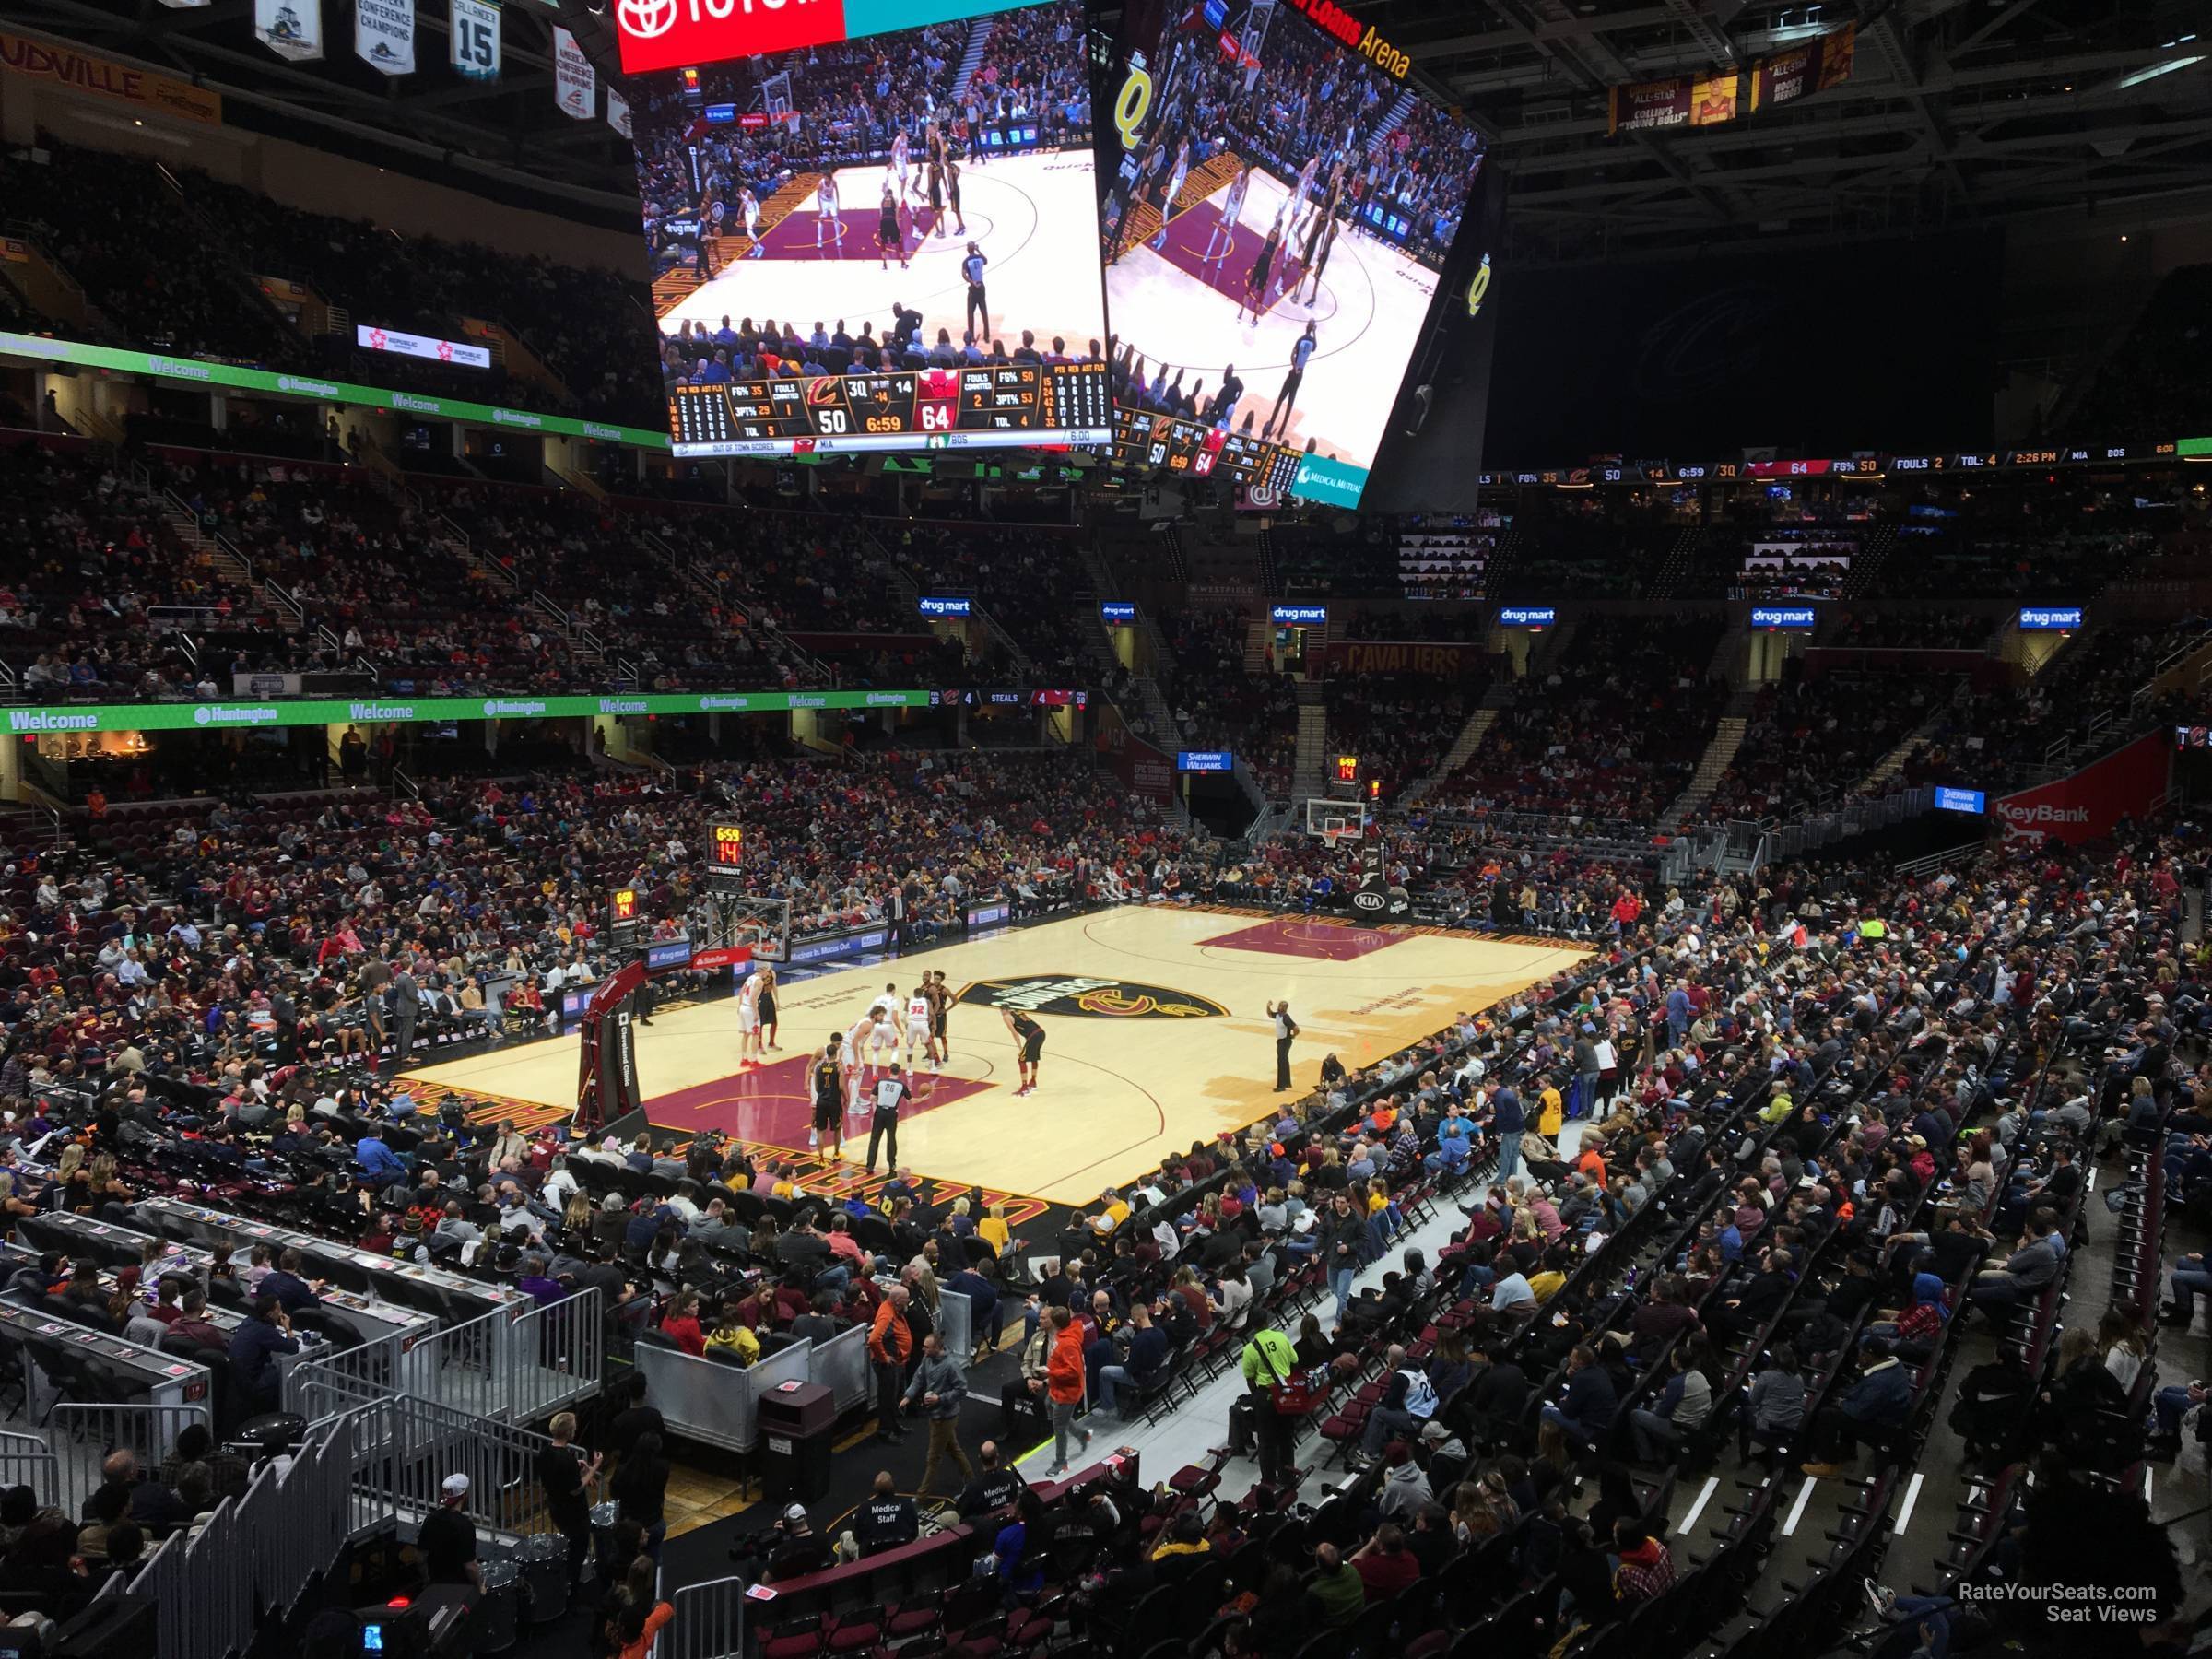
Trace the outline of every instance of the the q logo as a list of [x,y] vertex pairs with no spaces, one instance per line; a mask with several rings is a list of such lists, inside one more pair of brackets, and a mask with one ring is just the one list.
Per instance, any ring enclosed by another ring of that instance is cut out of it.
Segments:
[[[1125,151],[1134,151],[1137,147],[1137,133],[1148,112],[1152,93],[1152,80],[1147,71],[1132,66],[1116,100],[1114,122]],[[675,0],[668,0],[672,7]]]
[[1469,286],[1466,296],[1467,314],[1471,319],[1477,314],[1490,282],[1492,270],[1489,253],[1486,253],[1482,257],[1479,267]]
[[640,39],[652,40],[666,33],[677,20],[677,0],[618,0],[618,17],[620,27],[627,32]]

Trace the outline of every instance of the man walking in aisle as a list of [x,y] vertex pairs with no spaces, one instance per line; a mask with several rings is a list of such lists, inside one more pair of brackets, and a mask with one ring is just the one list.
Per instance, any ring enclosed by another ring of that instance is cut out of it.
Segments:
[[974,1477],[974,1471],[958,1438],[959,1416],[968,1390],[961,1364],[947,1353],[939,1336],[934,1332],[923,1338],[923,1358],[906,1389],[903,1403],[910,1411],[918,1405],[927,1413],[928,1448],[923,1475],[916,1493],[917,1500],[930,1497],[941,1460],[948,1456],[959,1472],[963,1484]]

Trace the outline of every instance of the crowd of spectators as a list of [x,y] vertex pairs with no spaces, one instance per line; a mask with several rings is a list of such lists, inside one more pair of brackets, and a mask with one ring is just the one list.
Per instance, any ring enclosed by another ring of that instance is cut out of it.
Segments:
[[2070,759],[2077,766],[2095,758],[2096,752],[2154,724],[2161,708],[2184,709],[2187,700],[2178,693],[2136,709],[2134,700],[2166,659],[2212,640],[2212,622],[2193,614],[2172,620],[2105,622],[2066,643],[2022,687],[2002,687],[1955,700],[1932,748],[1913,761],[1910,775],[1939,782],[1938,771],[1963,766],[1991,788],[2016,783],[2055,759],[2067,759],[2058,746],[2071,742],[2090,747]]
[[1171,618],[1167,626],[1174,668],[1159,677],[1182,747],[1226,748],[1249,766],[1272,798],[1288,798],[1296,760],[1298,706],[1294,683],[1288,677],[1248,672],[1245,665],[1249,617],[1241,609],[1189,610]]
[[1708,819],[1789,820],[1867,789],[1870,772],[1899,743],[1950,700],[1959,684],[1954,677],[1898,675],[1857,676],[1846,672],[1785,679],[1760,690],[1736,754],[1700,812]]
[[1468,760],[1438,785],[1429,803],[1439,809],[1547,813],[1567,818],[1654,822],[1681,793],[1711,737],[1726,688],[1707,675],[1722,627],[1718,618],[1664,619],[1597,618],[1583,622],[1561,659],[1523,682]]
[[1410,782],[1431,774],[1457,735],[1469,707],[1480,696],[1488,679],[1478,673],[1454,680],[1422,673],[1332,673],[1325,682],[1331,765],[1338,755],[1356,755],[1359,761],[1361,789],[1378,782],[1382,801],[1397,801]]
[[[452,396],[660,426],[665,409],[650,372],[648,299],[639,283],[611,271],[427,236],[406,236],[370,223],[288,206],[191,169],[167,170],[149,159],[78,147],[41,135],[38,150],[0,157],[0,189],[19,218],[132,346],[320,372]],[[466,341],[470,317],[499,324],[547,365],[559,389],[521,373],[429,365],[382,353],[359,353],[349,335],[312,345],[256,287],[263,278],[299,281],[361,324]],[[144,259],[147,245],[164,248],[163,259]]]
[[1924,650],[1982,651],[2000,620],[1990,614],[1943,608],[1914,607],[1892,609],[1854,606],[1823,608],[1818,643],[1824,648],[1868,650]]
[[[102,1209],[162,1188],[166,1157],[185,1142],[278,1184],[294,1218],[363,1248],[441,1262],[555,1301],[590,1287],[630,1335],[749,1363],[766,1337],[865,1327],[886,1385],[879,1431],[902,1432],[895,1401],[967,1383],[1005,1326],[1020,1354],[1001,1399],[1007,1430],[1052,1433],[1061,1467],[1160,1406],[1174,1376],[1226,1350],[1253,1397],[1262,1492],[1296,1485],[1300,1434],[1271,1410],[1268,1360],[1317,1378],[1314,1453],[1354,1471],[1308,1573],[1265,1571],[1231,1612],[1223,1652],[1279,1659],[1385,1606],[1447,1630],[1480,1621],[1490,1603],[1418,1593],[1463,1580],[1514,1594],[1547,1634],[1604,1629],[1693,1571],[1668,1539],[1666,1470],[1717,1459],[1730,1437],[1836,1477],[1864,1446],[1909,1463],[1908,1424],[1955,1324],[2025,1308],[2065,1270],[2051,1237],[2086,1194],[2079,1169],[2100,1131],[2200,1096],[2177,1043],[2203,1009],[2201,962],[2180,950],[2181,879],[2202,839],[2172,826],[2129,831],[2119,849],[2014,849],[1922,883],[1849,865],[1782,867],[1674,895],[1622,885],[1592,961],[1294,1098],[1267,1119],[1107,1191],[1081,1223],[1088,1247],[1017,1269],[1004,1220],[895,1178],[880,1207],[801,1200],[791,1172],[716,1135],[612,1147],[416,1111],[405,1084],[313,1059],[325,1042],[373,1061],[380,988],[436,999],[501,937],[497,899],[541,895],[522,875],[534,861],[563,874],[512,932],[588,980],[591,876],[643,856],[663,921],[693,876],[683,795],[644,786],[614,812],[570,782],[454,793],[394,823],[382,805],[332,804],[315,822],[212,820],[157,874],[170,899],[79,853],[55,859],[23,905],[41,941],[10,994],[5,1093],[22,1103],[38,1156],[7,1152],[9,1214]],[[1292,1512],[1221,1487],[1219,1504],[1120,1488],[1100,1550],[1053,1617],[1116,1642],[1146,1593],[1274,1535]],[[158,1469],[115,1462],[82,1519],[9,1515],[15,1568],[65,1527],[84,1577],[125,1571],[241,1475],[195,1441]],[[974,819],[961,784],[1036,806],[1076,880],[1142,865],[1115,805],[1053,777],[992,771],[943,779],[936,806]],[[596,1418],[616,1464],[617,1527],[649,1547],[663,1520],[666,1426],[630,1386]],[[998,1526],[1053,1524],[988,1465],[954,1503],[996,1544],[987,1569],[1028,1608],[1052,1569]],[[2066,1361],[2050,1408],[2002,1445],[2016,1458],[2041,1443],[2061,1485],[2101,1466],[2083,1418],[2104,1409]],[[736,1552],[774,1583],[830,1566],[830,1533],[790,1518]],[[1406,1247],[1445,1182],[1489,1173],[1441,1253]],[[260,1257],[224,1270],[241,1297],[312,1303],[297,1263]],[[291,834],[297,883],[272,915],[239,866]],[[945,1354],[934,1315],[947,1289],[985,1311],[975,1356]],[[208,1287],[131,1283],[120,1312],[189,1316]],[[794,1208],[747,1223],[717,1194],[774,1191]],[[790,769],[743,780],[818,804],[821,790]],[[676,1182],[673,1196],[617,1190],[614,1165]],[[2118,1316],[2098,1326],[2097,1349],[2144,1350]],[[901,1544],[854,1512],[856,1552]],[[101,1285],[83,1321],[120,1320]],[[98,1586],[58,1577],[57,1605]],[[824,850],[773,834],[779,857]],[[1085,867],[1103,828],[1110,862]],[[73,1282],[59,1261],[38,1288]]]
[[255,595],[206,556],[185,547],[162,512],[160,500],[107,457],[83,446],[26,444],[0,451],[0,653],[23,697],[41,700],[96,694],[152,699],[200,695],[206,669],[178,641],[177,633],[255,624],[265,611]]

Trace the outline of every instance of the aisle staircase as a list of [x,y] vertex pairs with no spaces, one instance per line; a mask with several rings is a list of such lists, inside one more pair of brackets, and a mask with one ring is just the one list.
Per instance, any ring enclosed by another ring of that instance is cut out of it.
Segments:
[[1368,147],[1371,153],[1381,150],[1394,132],[1408,118],[1416,105],[1417,94],[1408,87],[1402,89],[1398,97],[1371,135]]
[[1330,751],[1324,684],[1302,679],[1295,682],[1298,721],[1291,794],[1294,802],[1321,796],[1326,794]]
[[1686,788],[1659,819],[1659,829],[1671,833],[1709,801],[1738,753],[1748,726],[1748,713],[1729,712],[1722,716]]
[[1680,533],[1653,579],[1647,596],[1655,599],[1670,597],[1678,593],[1686,578],[1693,570],[1704,532],[1697,528],[1687,528]]
[[958,68],[949,95],[949,101],[957,106],[963,101],[968,88],[980,70],[994,29],[994,18],[987,15],[971,23],[967,46]]
[[1949,711],[1947,703],[1936,708],[1870,770],[1858,793],[1868,793],[1896,778],[1912,759],[1933,741],[1938,724]]
[[1409,806],[1421,802],[1471,759],[1498,718],[1502,707],[1487,700],[1468,714],[1455,740],[1431,772],[1413,782],[1404,793],[1403,801]]

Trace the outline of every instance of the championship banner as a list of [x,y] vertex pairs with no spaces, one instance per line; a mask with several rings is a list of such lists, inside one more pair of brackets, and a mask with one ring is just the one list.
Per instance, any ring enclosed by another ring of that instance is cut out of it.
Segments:
[[634,139],[634,134],[630,107],[627,100],[610,84],[606,97],[606,118],[609,124],[625,139]]
[[0,70],[122,104],[147,112],[156,112],[218,126],[222,121],[221,96],[172,77],[132,67],[73,48],[53,46],[0,30]]
[[415,0],[355,0],[355,50],[358,56],[385,75],[395,76],[415,72]]
[[1327,665],[1333,670],[1352,673],[1417,674],[1447,678],[1462,677],[1490,654],[1484,648],[1466,642],[1364,641],[1338,641],[1327,646]]
[[1831,33],[1758,61],[1751,71],[1751,110],[1756,111],[1791,101],[1813,92],[1829,89],[1851,78],[1855,59],[1855,22]]
[[315,61],[324,57],[322,0],[254,0],[254,33],[264,45],[277,55],[292,62]]
[[1675,77],[1610,89],[1608,136],[1623,131],[1652,130],[1685,125],[1706,126],[1732,122],[1738,113],[1742,76],[1732,68],[1707,77]]
[[572,34],[562,26],[552,27],[557,101],[564,113],[576,120],[591,120],[596,112],[595,70]]
[[452,0],[449,22],[449,52],[451,66],[457,75],[469,79],[488,81],[499,78],[501,65],[500,8],[489,0]]
[[2144,736],[2069,776],[2000,798],[1994,806],[2007,839],[2049,837],[2071,845],[2107,838],[2123,818],[2142,819],[2168,794],[2173,740],[2163,731]]

